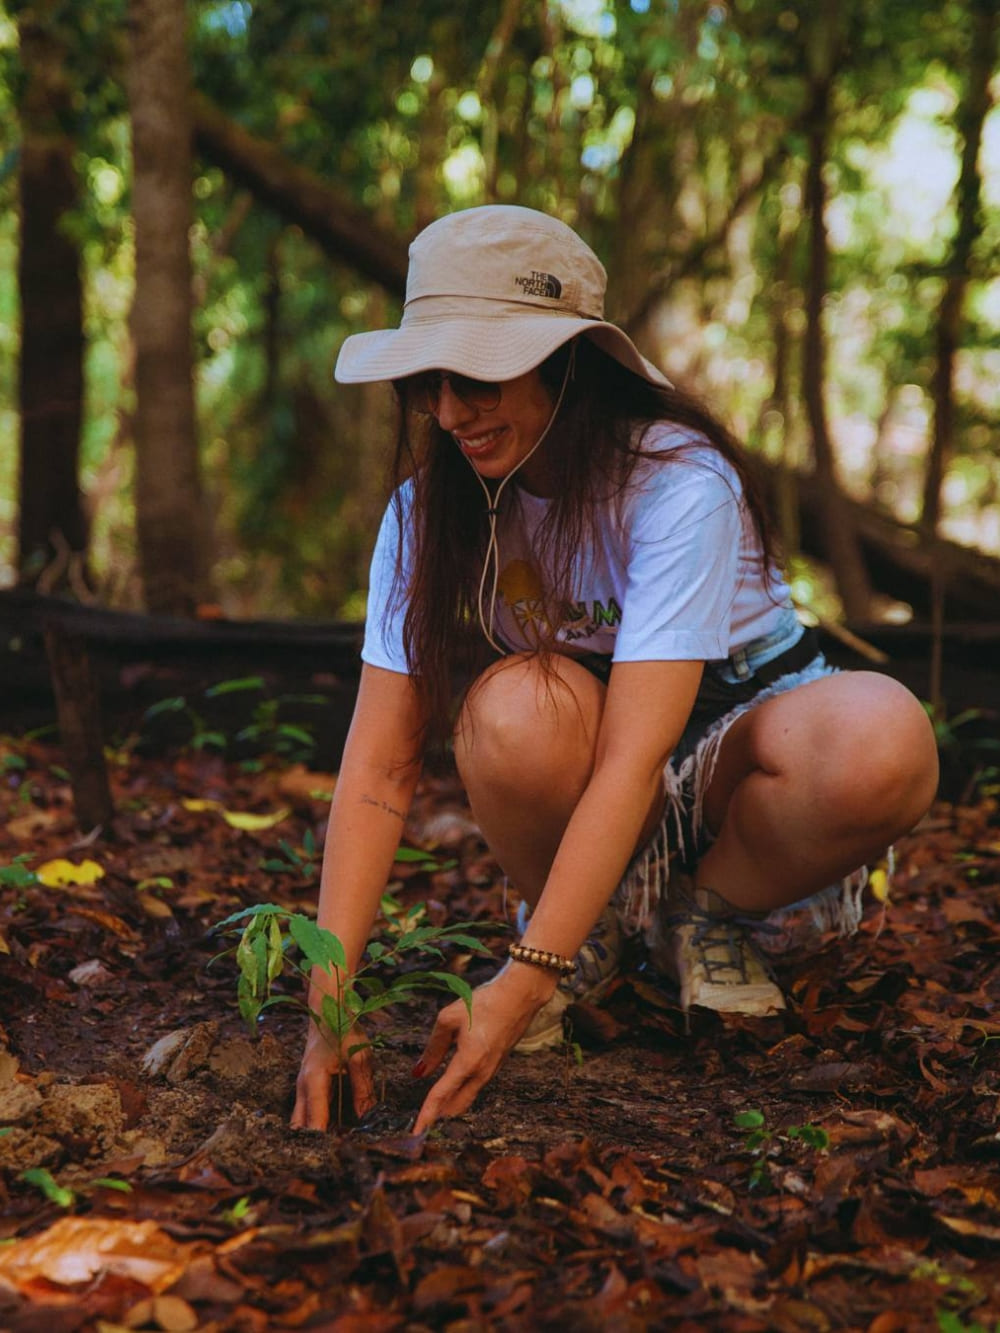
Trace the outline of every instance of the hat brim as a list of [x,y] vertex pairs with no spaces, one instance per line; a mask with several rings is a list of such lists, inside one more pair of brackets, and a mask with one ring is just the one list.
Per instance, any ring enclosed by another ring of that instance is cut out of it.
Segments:
[[578,335],[586,336],[608,355],[645,380],[660,387],[672,387],[669,381],[652,363],[646,360],[622,330],[604,321],[552,314],[541,318],[536,313],[500,319],[470,315],[437,319],[414,319],[398,328],[351,335],[342,345],[334,373],[340,383],[365,383],[399,379],[428,370],[445,370],[496,383],[511,380],[537,367],[560,347]]

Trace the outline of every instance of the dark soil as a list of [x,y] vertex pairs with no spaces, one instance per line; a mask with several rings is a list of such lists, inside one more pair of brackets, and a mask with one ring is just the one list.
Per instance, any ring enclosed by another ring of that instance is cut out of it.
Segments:
[[[304,1021],[291,1007],[270,1010],[251,1039],[235,1011],[235,963],[209,928],[238,907],[269,900],[306,910],[316,895],[312,878],[261,870],[260,861],[322,835],[324,775],[238,772],[204,756],[144,759],[123,751],[112,768],[117,821],[102,839],[81,846],[57,752],[35,741],[0,746],[5,768],[0,864],[96,860],[105,874],[90,886],[0,885],[0,1296],[0,1329],[16,1333],[128,1328],[220,1330],[575,1329],[864,1330],[993,1330],[1000,1320],[1000,822],[995,795],[978,788],[966,807],[940,806],[900,848],[887,911],[873,900],[859,934],[775,964],[791,1000],[788,1014],[760,1021],[695,1014],[689,1032],[673,991],[634,945],[625,974],[600,1009],[578,1008],[566,1050],[509,1061],[469,1114],[418,1139],[408,1131],[426,1086],[409,1075],[431,1024],[433,1001],[382,1015],[376,1059],[384,1100],[364,1123],[321,1135],[287,1128]],[[458,862],[433,874],[399,864],[401,899],[427,902],[430,918],[490,921],[484,937],[499,957],[507,931],[502,880],[478,838],[454,780],[426,780],[408,827],[408,840]],[[232,811],[293,809],[276,827],[251,833],[228,827],[216,809],[186,809],[184,799],[213,800]],[[495,965],[457,954],[450,964],[474,984]],[[739,1123],[759,1111],[760,1130]]]

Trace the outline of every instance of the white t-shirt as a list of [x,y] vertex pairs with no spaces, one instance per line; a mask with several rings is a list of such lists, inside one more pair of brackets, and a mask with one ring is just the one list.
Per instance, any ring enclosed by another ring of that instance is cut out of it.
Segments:
[[[644,450],[667,454],[678,449],[674,459],[639,459],[624,493],[609,500],[600,513],[594,544],[580,553],[573,571],[573,591],[554,636],[565,653],[601,653],[616,662],[656,660],[720,660],[781,626],[790,604],[787,585],[776,571],[767,576],[759,560],[760,545],[751,516],[743,501],[738,474],[720,454],[698,437],[664,422],[649,429],[643,440]],[[498,520],[499,576],[493,635],[515,651],[536,647],[538,619],[545,614],[541,593],[546,576],[532,540],[552,501],[523,491],[512,481]],[[366,631],[361,657],[366,663],[405,673],[407,669],[402,633],[406,604],[392,595],[398,533],[394,506],[390,504],[382,523],[372,561]],[[400,496],[408,514],[412,488],[406,483]]]

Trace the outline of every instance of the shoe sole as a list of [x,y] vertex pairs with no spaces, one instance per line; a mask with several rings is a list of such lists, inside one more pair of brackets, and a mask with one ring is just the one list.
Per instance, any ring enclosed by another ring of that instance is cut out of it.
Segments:
[[522,1037],[512,1049],[515,1054],[530,1055],[542,1050],[557,1048],[564,1044],[563,1016],[572,1003],[589,1003],[599,1000],[607,991],[619,974],[617,970],[589,989],[586,994],[568,1002],[565,1009],[560,1013],[558,1020],[540,1032]]

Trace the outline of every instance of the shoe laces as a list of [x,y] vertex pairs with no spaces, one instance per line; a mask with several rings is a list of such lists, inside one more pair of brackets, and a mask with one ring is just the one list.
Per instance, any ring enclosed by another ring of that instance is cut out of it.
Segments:
[[[690,944],[701,953],[701,963],[710,982],[719,973],[736,971],[744,984],[750,981],[747,965],[748,956],[754,958],[767,975],[772,975],[769,966],[752,938],[752,932],[767,934],[780,934],[780,927],[756,916],[741,913],[736,910],[721,912],[708,911],[692,901],[688,901],[665,917],[665,925],[672,930],[680,926],[694,926]],[[710,957],[709,949],[725,949],[725,955],[721,957]]]

